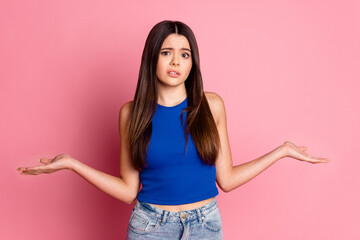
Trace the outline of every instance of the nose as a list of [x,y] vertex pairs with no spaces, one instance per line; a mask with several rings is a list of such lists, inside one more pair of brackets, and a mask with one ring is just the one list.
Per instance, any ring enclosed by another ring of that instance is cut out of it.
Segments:
[[171,63],[169,64],[172,66],[178,66],[180,64],[179,59],[177,56],[174,56],[172,59]]

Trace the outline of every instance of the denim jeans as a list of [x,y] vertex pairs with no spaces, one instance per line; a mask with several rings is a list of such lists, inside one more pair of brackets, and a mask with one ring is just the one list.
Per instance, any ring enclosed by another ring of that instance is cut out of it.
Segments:
[[127,233],[127,240],[186,240],[197,240],[201,239],[216,240],[223,240],[222,220],[216,199],[215,197],[213,200],[202,207],[186,211],[174,212],[161,209],[151,204],[143,202],[137,201],[132,211],[129,222]]

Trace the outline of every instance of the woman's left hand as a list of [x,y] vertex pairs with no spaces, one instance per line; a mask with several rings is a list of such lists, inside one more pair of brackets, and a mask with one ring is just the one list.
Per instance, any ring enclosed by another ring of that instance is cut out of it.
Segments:
[[308,149],[304,146],[297,146],[293,143],[289,141],[286,141],[282,146],[284,153],[285,156],[283,157],[291,157],[299,160],[304,161],[315,164],[316,163],[325,163],[329,162],[329,159],[328,158],[324,158],[316,157],[312,156],[305,152]]

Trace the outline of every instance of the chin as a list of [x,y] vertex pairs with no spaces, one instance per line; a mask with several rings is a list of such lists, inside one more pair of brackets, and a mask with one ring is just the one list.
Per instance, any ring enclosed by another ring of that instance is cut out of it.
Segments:
[[177,81],[179,80],[175,81],[168,80],[166,81],[158,80],[158,83],[164,86],[175,87],[176,87],[185,83],[185,79],[184,81]]

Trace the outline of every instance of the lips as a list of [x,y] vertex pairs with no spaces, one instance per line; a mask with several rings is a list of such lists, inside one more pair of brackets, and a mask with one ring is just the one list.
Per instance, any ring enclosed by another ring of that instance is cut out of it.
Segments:
[[177,71],[173,70],[169,70],[168,72],[167,70],[167,74],[172,77],[176,77],[180,76],[180,73]]

